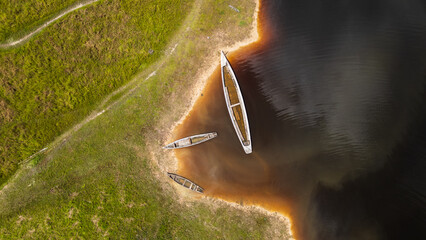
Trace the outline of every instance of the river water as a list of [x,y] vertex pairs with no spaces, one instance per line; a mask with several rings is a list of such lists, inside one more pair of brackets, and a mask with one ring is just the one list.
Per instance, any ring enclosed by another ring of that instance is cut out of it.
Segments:
[[218,138],[191,148],[175,150],[179,161],[179,173],[204,187],[207,195],[245,204],[257,204],[290,217],[296,237],[303,239],[426,239],[426,2],[414,0],[407,1],[393,0],[374,1],[262,0],[259,15],[262,40],[227,55],[237,76],[245,100],[253,142],[253,154],[245,155],[233,129],[225,104],[221,83],[218,53],[218,66],[188,117],[175,131],[175,138],[212,131],[218,132]]

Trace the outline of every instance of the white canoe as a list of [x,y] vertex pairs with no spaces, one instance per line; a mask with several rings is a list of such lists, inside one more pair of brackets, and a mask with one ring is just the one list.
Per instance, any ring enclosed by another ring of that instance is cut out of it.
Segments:
[[228,111],[233,125],[237,135],[244,150],[246,154],[250,154],[252,151],[252,147],[251,138],[248,119],[244,102],[242,94],[235,75],[233,70],[223,51],[221,51],[221,69],[222,81],[225,99]]
[[173,173],[167,173],[169,177],[175,181],[177,183],[182,186],[191,190],[199,193],[203,193],[204,189],[198,185],[194,183],[188,179]]
[[216,137],[218,133],[214,132],[210,132],[212,133],[207,133],[195,135],[183,138],[175,141],[163,147],[163,148],[168,149],[175,149],[193,146],[207,141],[212,139]]

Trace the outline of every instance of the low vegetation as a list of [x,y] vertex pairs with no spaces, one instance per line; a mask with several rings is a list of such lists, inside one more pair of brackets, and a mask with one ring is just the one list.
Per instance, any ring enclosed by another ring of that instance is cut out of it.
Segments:
[[264,216],[255,212],[250,213],[249,218],[244,212],[231,209],[225,205],[214,208],[199,202],[181,204],[174,199],[178,198],[171,187],[164,188],[152,174],[157,169],[145,155],[146,150],[143,143],[147,141],[142,135],[141,127],[148,127],[153,124],[157,111],[150,110],[153,105],[158,107],[163,98],[157,98],[163,89],[164,82],[157,78],[146,83],[129,99],[84,127],[56,150],[42,157],[42,161],[22,175],[16,185],[9,187],[0,202],[0,236],[11,239],[33,238],[37,239],[58,238],[106,239],[111,238],[134,239],[213,239],[217,237],[227,239],[262,239],[270,224],[269,220],[263,222]]
[[16,38],[46,21],[61,11],[78,2],[83,2],[85,1],[73,0],[42,0],[44,1],[36,0],[13,0],[9,1],[0,1],[0,43],[12,37]]
[[38,151],[60,134],[86,116],[102,98],[125,83],[136,73],[143,69],[161,56],[165,45],[182,22],[194,1],[184,0],[143,1],[127,0],[104,0],[74,12],[61,19],[21,47],[0,52],[0,184],[15,172],[19,162]]
[[[233,43],[248,35],[254,6],[252,1],[236,0],[232,3],[242,9],[238,15],[228,9],[228,1],[196,0],[189,16],[170,44],[167,52],[157,61],[147,66],[133,80],[126,84],[124,90],[109,98],[107,110],[72,134],[61,136],[44,152],[25,164],[0,192],[0,236],[9,239],[33,238],[37,239],[56,238],[105,239],[271,239],[285,239],[289,237],[284,223],[253,210],[236,208],[220,202],[214,202],[202,198],[198,200],[180,195],[160,167],[151,153],[154,147],[159,155],[163,151],[159,146],[165,140],[163,124],[181,118],[186,108],[182,102],[188,102],[192,88],[200,69],[205,69],[208,64],[209,56],[218,56],[217,47],[221,44]],[[230,24],[219,26],[220,19],[212,17],[222,11]],[[202,28],[209,24],[216,24],[217,28]],[[246,18],[248,25],[237,24]],[[96,111],[106,109],[99,107]],[[136,50],[132,47],[129,52]]]

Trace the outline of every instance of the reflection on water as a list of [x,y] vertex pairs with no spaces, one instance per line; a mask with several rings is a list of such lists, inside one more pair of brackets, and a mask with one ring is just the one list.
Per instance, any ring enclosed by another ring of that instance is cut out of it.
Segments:
[[260,18],[264,36],[261,41],[229,54],[228,57],[237,75],[246,105],[253,141],[253,154],[245,155],[228,115],[221,85],[218,54],[218,68],[209,80],[205,90],[188,118],[175,131],[176,138],[206,132],[217,131],[219,136],[213,140],[193,147],[176,151],[179,162],[179,173],[204,186],[206,195],[219,197],[245,204],[255,203],[290,215],[297,237],[308,239],[418,239],[426,236],[426,126],[426,3],[422,1],[298,1],[266,0],[262,2]]

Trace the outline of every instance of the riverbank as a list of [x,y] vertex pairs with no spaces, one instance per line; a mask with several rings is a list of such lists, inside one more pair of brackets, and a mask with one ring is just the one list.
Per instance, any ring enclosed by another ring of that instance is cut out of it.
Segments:
[[[255,4],[255,9],[250,27],[246,29],[233,32],[233,36],[224,36],[224,31],[219,29],[206,35],[207,41],[203,39],[206,49],[202,49],[208,54],[202,57],[198,56],[197,59],[194,58],[190,61],[198,65],[194,72],[194,77],[191,77],[187,83],[188,87],[181,87],[182,94],[178,96],[173,96],[173,100],[185,103],[184,105],[176,105],[171,108],[169,113],[164,116],[158,124],[158,129],[165,129],[155,133],[158,135],[152,138],[161,139],[158,145],[152,145],[152,150],[151,155],[155,156],[156,149],[165,143],[173,141],[173,132],[175,128],[183,122],[190,113],[197,100],[201,95],[209,78],[220,63],[220,51],[230,52],[255,42],[259,40],[257,18],[260,6],[259,0],[254,0]],[[177,171],[178,161],[172,151],[168,151],[162,150],[162,154],[158,163],[160,168],[164,170]],[[194,56],[188,56],[189,59]]]
[[[226,31],[221,30],[211,33],[211,36],[207,36],[208,41],[212,42],[208,47],[209,54],[202,57],[197,57],[200,64],[191,81],[192,86],[183,90],[183,93],[178,96],[171,96],[170,101],[173,102],[177,101],[186,104],[182,105],[173,104],[173,108],[168,109],[168,114],[164,115],[156,127],[157,131],[146,137],[160,140],[155,142],[150,142],[147,146],[150,150],[151,157],[163,172],[178,172],[179,161],[173,151],[163,149],[158,151],[162,146],[175,140],[174,133],[175,129],[189,116],[197,100],[203,96],[203,91],[209,79],[220,64],[220,51],[231,52],[243,47],[261,40],[259,34],[260,30],[258,24],[258,15],[260,7],[260,1],[256,0],[255,9],[249,29],[234,29]],[[281,235],[272,237],[279,239],[293,239],[293,235],[291,231],[291,223],[289,219],[280,213],[269,211],[263,207],[251,205],[243,205],[220,199],[200,196],[189,191],[176,184],[173,184],[180,197],[180,202],[199,201],[207,203],[213,208],[217,205],[227,205],[241,210],[249,214],[255,212],[267,215],[272,221],[275,229],[279,229]],[[161,173],[157,176],[161,179]]]
[[0,235],[12,238],[32,237],[37,238],[51,237],[56,238],[78,237],[83,238],[136,238],[163,239],[186,238],[209,239],[217,238],[232,239],[288,239],[288,228],[280,215],[269,214],[254,207],[240,207],[235,204],[196,195],[175,186],[166,175],[165,170],[174,170],[167,163],[167,159],[162,157],[172,154],[161,149],[173,128],[191,107],[192,101],[199,94],[195,91],[202,88],[202,77],[211,66],[219,52],[215,50],[242,40],[252,31],[253,13],[256,3],[240,0],[232,3],[240,12],[236,12],[225,3],[214,1],[196,1],[190,15],[158,61],[139,74],[117,94],[105,100],[104,104],[96,109],[91,119],[74,131],[59,138],[54,145],[37,157],[37,162],[27,164],[0,194]]

